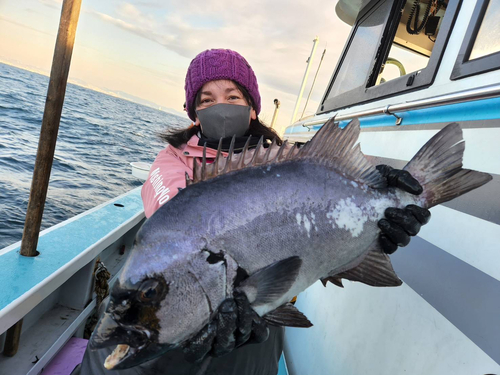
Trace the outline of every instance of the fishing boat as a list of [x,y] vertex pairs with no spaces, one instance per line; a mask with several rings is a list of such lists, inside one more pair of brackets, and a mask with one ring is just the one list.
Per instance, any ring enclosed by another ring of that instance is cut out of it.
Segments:
[[[306,143],[326,121],[334,117],[341,127],[358,117],[362,127],[360,141],[363,152],[375,163],[401,168],[432,135],[451,122],[460,122],[466,143],[464,167],[491,173],[494,179],[490,183],[453,201],[433,208],[431,221],[407,247],[398,250],[391,258],[397,273],[405,283],[399,288],[377,288],[346,281],[343,288],[318,282],[298,296],[296,305],[315,325],[308,329],[287,328],[280,375],[367,374],[500,374],[500,244],[500,202],[497,197],[500,184],[500,35],[495,22],[500,13],[500,2],[492,0],[422,0],[418,1],[390,0],[340,0],[336,7],[337,16],[353,28],[315,115],[294,122],[285,130],[284,137],[294,143]],[[112,285],[118,274],[145,217],[138,188],[39,233],[28,208],[27,226],[34,226],[35,240],[29,238],[30,228],[26,229],[22,241],[0,250],[0,352],[0,374],[70,374],[86,347],[85,326],[105,294],[106,284]],[[55,85],[66,80],[75,28],[81,0],[64,0],[52,72],[47,105],[62,106],[65,85]],[[57,123],[57,111],[46,111],[43,124]],[[51,143],[41,138],[40,147],[47,149],[46,158],[51,158]],[[144,176],[145,165],[133,165],[135,175]]]

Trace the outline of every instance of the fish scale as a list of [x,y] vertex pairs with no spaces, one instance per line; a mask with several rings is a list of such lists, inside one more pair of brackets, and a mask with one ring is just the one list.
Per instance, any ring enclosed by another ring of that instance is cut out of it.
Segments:
[[[379,232],[377,225],[387,207],[404,207],[408,202],[415,203],[419,200],[405,193],[406,202],[400,205],[398,197],[394,192],[382,194],[361,184],[352,185],[348,179],[337,177],[325,178],[331,182],[319,186],[314,183],[314,176],[334,174],[323,167],[316,167],[309,165],[298,166],[290,162],[283,165],[272,167],[268,172],[267,167],[260,167],[247,176],[247,183],[260,182],[254,185],[263,187],[248,193],[243,201],[232,202],[224,196],[214,197],[213,205],[223,204],[227,207],[237,206],[239,215],[230,214],[216,231],[218,234],[207,244],[211,249],[224,251],[231,255],[241,267],[251,274],[268,265],[295,255],[301,257],[303,263],[299,273],[299,277],[288,293],[271,305],[259,307],[256,311],[261,315],[277,307],[304,289],[304,285],[309,285],[322,277],[343,271],[369,251]],[[341,201],[347,201],[358,207],[366,207],[360,210],[359,217],[350,218],[350,222],[343,222],[330,216]],[[224,188],[226,182],[233,177],[229,175],[212,182],[211,189]],[[260,205],[254,202],[273,202],[283,200],[278,206]],[[289,199],[283,199],[282,193]]]
[[[354,264],[369,251],[379,232],[377,222],[387,207],[401,207],[419,200],[406,193],[396,195],[394,190],[382,193],[361,183],[356,183],[323,166],[306,160],[297,162],[290,161],[274,166],[262,166],[249,170],[243,175],[237,171],[220,176],[215,179],[200,182],[183,191],[151,220],[140,231],[162,234],[155,239],[162,247],[170,249],[169,256],[182,257],[187,253],[205,248],[215,253],[221,252],[228,255],[249,274],[278,261],[298,255],[303,261],[298,278],[288,292],[271,304],[255,307],[258,314],[263,315],[284,303],[322,277],[344,271]],[[366,223],[350,222],[362,230],[357,236],[342,223],[328,215],[336,212],[335,206],[344,201],[349,201],[361,210],[361,218],[367,219]],[[200,216],[195,228],[188,230],[190,243],[181,246],[173,233],[185,231],[184,222],[189,221],[195,211],[206,213]],[[306,227],[297,221],[297,216],[315,218],[315,230],[311,228],[308,237]],[[217,306],[231,294],[222,293],[212,294],[211,306]],[[135,274],[143,274],[142,270],[134,267],[125,269],[121,278],[133,278]],[[143,250],[145,259],[158,253],[159,249],[153,246]],[[324,183],[317,184],[318,176],[323,176]],[[198,248],[192,249],[192,241],[199,243]],[[401,196],[407,201],[403,204],[398,203]],[[160,268],[166,268],[169,264],[156,264]],[[232,187],[231,191],[226,191],[229,183]],[[208,321],[208,315],[201,325]],[[274,202],[271,206],[264,202]],[[245,191],[243,198],[240,191]]]

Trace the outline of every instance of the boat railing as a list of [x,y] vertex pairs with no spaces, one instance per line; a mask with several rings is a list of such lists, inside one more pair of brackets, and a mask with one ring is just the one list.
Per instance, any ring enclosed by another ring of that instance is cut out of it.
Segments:
[[[433,97],[395,104],[391,104],[375,108],[336,115],[334,119],[341,121],[350,119],[384,114],[394,116],[398,119],[397,113],[420,109],[430,108],[438,106],[455,104],[497,97],[500,97],[500,84],[495,84],[484,87],[466,90],[437,96]],[[318,119],[310,121],[304,121],[301,125],[308,128],[317,125],[323,124],[329,118],[333,117],[336,113],[329,113],[327,117],[320,115]]]

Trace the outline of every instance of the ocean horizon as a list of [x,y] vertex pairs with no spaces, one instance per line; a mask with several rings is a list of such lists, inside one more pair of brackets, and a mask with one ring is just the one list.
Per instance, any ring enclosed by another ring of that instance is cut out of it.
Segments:
[[[157,135],[171,127],[189,126],[190,120],[152,107],[68,82],[42,224],[42,230],[54,225],[141,185],[142,181],[131,175],[130,161],[152,163],[157,154],[166,145]],[[27,206],[49,78],[50,77],[0,62],[0,213],[0,249],[21,240]]]
[[[104,88],[102,88],[91,85],[84,81],[70,77],[68,77],[68,84],[71,84],[107,95],[149,107],[160,110],[179,117],[184,118],[189,121],[186,113],[179,110],[172,109],[174,108],[164,106],[146,99],[141,98],[125,92]],[[48,78],[50,77],[50,73],[37,68],[23,65],[17,65],[11,62],[0,59],[0,64],[23,70],[32,73],[44,76]]]

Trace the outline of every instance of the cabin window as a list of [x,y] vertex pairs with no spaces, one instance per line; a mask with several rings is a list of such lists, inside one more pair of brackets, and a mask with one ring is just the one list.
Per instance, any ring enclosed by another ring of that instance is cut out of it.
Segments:
[[492,0],[479,0],[474,11],[456,62],[450,79],[458,79],[500,68],[500,27],[498,21],[500,14],[500,2]]
[[386,0],[378,3],[357,24],[353,32],[354,36],[340,68],[338,72],[337,77],[331,90],[329,97],[335,97],[365,84],[365,76],[358,73],[361,72],[366,72],[371,68],[372,62],[367,56],[375,56],[383,33],[385,24],[390,13],[392,1]]
[[442,1],[430,1],[426,4],[416,1],[408,1],[402,10],[401,17],[388,56],[383,63],[375,80],[375,85],[383,84],[388,81],[411,73],[420,71],[427,67],[431,55],[439,32],[442,20],[446,11],[446,2]]
[[415,0],[409,1],[373,0],[360,12],[344,50],[319,109],[318,113],[326,112],[398,94],[402,92],[423,88],[432,84],[447,41],[457,14],[460,0]]

